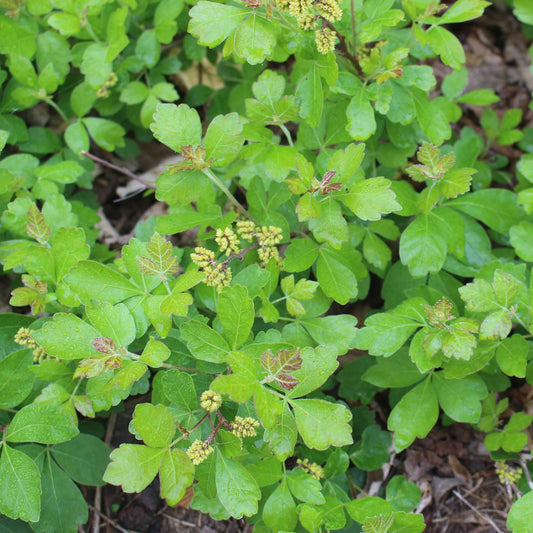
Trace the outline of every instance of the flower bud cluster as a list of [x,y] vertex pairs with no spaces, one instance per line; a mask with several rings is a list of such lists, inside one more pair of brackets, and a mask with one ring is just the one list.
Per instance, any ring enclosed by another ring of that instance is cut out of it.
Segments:
[[187,450],[186,453],[189,458],[194,465],[198,465],[204,461],[214,450],[207,442],[196,439]]
[[334,50],[335,46],[335,35],[334,31],[326,27],[320,29],[315,31],[315,43],[317,47],[318,52],[324,55]]
[[232,433],[240,438],[249,437],[253,437],[257,435],[257,431],[256,430],[259,426],[259,422],[251,417],[246,417],[236,416],[234,421],[230,423],[232,431]]
[[313,6],[319,16],[328,21],[332,23],[338,21],[342,18],[342,10],[338,4],[337,0],[315,0]]
[[296,18],[299,27],[305,31],[315,29],[316,25],[317,19],[320,18],[331,23],[338,21],[342,18],[343,13],[338,0],[278,0],[276,2],[278,9],[285,11]]
[[24,346],[31,349],[35,349],[37,346],[36,342],[31,338],[31,330],[28,328],[21,327],[17,332],[14,337],[14,341],[18,344]]
[[322,467],[315,463],[311,462],[307,459],[302,460],[298,459],[296,464],[301,467],[304,471],[308,473],[314,478],[318,480],[324,477],[324,471]]
[[215,240],[219,248],[221,253],[225,253],[226,256],[230,256],[232,252],[233,253],[238,253],[240,250],[240,244],[239,239],[232,229],[227,226],[224,230],[218,229],[216,231],[216,235]]
[[500,483],[504,484],[508,483],[513,484],[518,482],[522,476],[523,472],[522,468],[517,468],[514,470],[507,464],[503,461],[496,461],[495,466],[495,470],[498,476]]
[[206,277],[205,280],[206,285],[216,287],[218,291],[221,291],[223,287],[227,286],[231,283],[232,275],[231,270],[226,263],[218,263],[215,258],[215,253],[212,251],[202,247],[196,247],[194,253],[191,254],[191,260],[200,267],[200,269],[204,272]]
[[209,412],[213,412],[218,410],[222,404],[222,399],[221,395],[217,392],[211,390],[207,390],[202,393],[200,397],[200,404],[203,409]]
[[33,362],[37,364],[41,363],[44,360],[49,359],[48,355],[43,347],[39,346],[34,349],[32,353],[33,355]]

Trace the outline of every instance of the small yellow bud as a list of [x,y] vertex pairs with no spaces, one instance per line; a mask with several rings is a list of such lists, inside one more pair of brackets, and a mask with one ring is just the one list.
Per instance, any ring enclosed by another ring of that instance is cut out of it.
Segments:
[[315,31],[315,41],[318,52],[324,55],[334,50],[335,46],[335,33],[330,29],[326,27]]
[[209,412],[213,412],[219,409],[222,403],[222,398],[220,394],[211,390],[207,390],[202,393],[200,397],[200,404],[202,408]]
[[37,346],[35,341],[31,337],[31,329],[22,327],[18,330],[14,337],[14,341],[18,344],[26,346],[31,349],[35,348]]
[[256,429],[259,427],[259,422],[251,417],[246,417],[236,416],[234,421],[231,424],[233,434],[241,438],[248,437],[253,437],[257,435]]
[[116,85],[118,81],[118,79],[117,75],[113,72],[111,72],[105,82],[104,86],[110,88]]
[[196,247],[194,251],[191,255],[191,260],[201,268],[205,268],[215,262],[215,254],[214,252],[203,247]]
[[240,220],[236,222],[237,228],[237,232],[241,238],[247,241],[252,241],[256,233],[257,228],[253,222],[248,220]]
[[342,10],[338,4],[337,0],[315,0],[313,6],[314,8],[322,18],[332,23],[338,21],[342,18]]
[[214,450],[209,444],[200,440],[195,440],[187,450],[186,453],[190,460],[192,461],[193,465],[197,465],[203,462]]
[[106,85],[102,85],[97,91],[96,94],[97,98],[104,99],[108,97],[110,93],[109,92],[108,88]]
[[298,459],[296,464],[301,467],[305,471],[311,475],[314,478],[318,480],[324,477],[324,471],[322,467],[315,463],[311,462],[307,459],[302,460]]
[[311,4],[310,0],[290,0],[288,10],[291,15],[295,17],[299,17],[305,14],[309,11],[310,5]]
[[232,252],[237,253],[240,251],[238,238],[231,228],[225,228],[224,230],[218,229],[216,231],[216,235],[215,240],[219,247],[221,253],[225,253],[226,256],[230,256]]
[[48,358],[44,348],[42,347],[38,347],[32,352],[33,354],[33,362],[37,364]]
[[316,16],[310,13],[307,13],[297,17],[297,21],[299,28],[305,31],[316,29],[315,28],[317,24]]

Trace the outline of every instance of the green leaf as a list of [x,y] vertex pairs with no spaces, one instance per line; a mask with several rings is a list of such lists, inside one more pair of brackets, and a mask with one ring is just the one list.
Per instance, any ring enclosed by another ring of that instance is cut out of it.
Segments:
[[149,68],[156,66],[159,60],[161,52],[161,47],[157,39],[155,28],[144,31],[136,40],[135,51],[135,56],[139,59]]
[[357,522],[364,524],[368,517],[377,516],[389,516],[394,510],[394,509],[391,503],[381,498],[366,496],[353,500],[346,504],[346,509],[351,517]]
[[329,251],[327,247],[323,246],[320,249],[320,254],[316,264],[316,276],[322,290],[327,295],[342,305],[347,304],[349,300],[357,297],[358,291],[358,285],[356,276],[349,268],[342,263]]
[[120,95],[119,100],[129,105],[135,105],[141,103],[148,97],[149,91],[148,87],[143,83],[139,81],[132,81],[125,86],[122,90]]
[[88,515],[88,508],[85,499],[76,485],[65,472],[58,467],[56,463],[48,455],[45,459],[41,482],[42,488],[42,510],[38,522],[31,525],[36,533],[59,533],[76,531],[79,524],[87,523]]
[[37,442],[43,444],[53,444],[67,441],[75,436],[80,432],[72,420],[61,408],[51,405],[35,403],[23,407],[13,418],[9,426],[6,436],[6,440],[10,442]]
[[218,299],[217,311],[220,322],[224,330],[224,335],[229,342],[232,349],[236,349],[242,345],[247,339],[250,333],[254,320],[255,313],[253,301],[249,298],[247,289],[239,285],[235,285],[230,287],[225,287],[221,292]]
[[217,493],[219,500],[230,515],[235,518],[240,518],[243,516],[252,516],[256,514],[258,509],[257,501],[261,496],[261,492],[256,482],[249,472],[241,465],[235,461],[227,458],[217,449],[216,454],[216,473],[215,478]]
[[357,318],[351,315],[343,314],[307,319],[301,321],[302,324],[313,338],[319,345],[329,346],[335,348],[338,355],[342,355],[350,349],[354,347],[354,343],[357,331],[356,326],[357,322]]
[[496,360],[501,370],[507,375],[522,378],[526,377],[527,360],[529,352],[529,344],[521,334],[515,334],[511,337],[503,340],[496,350]]
[[317,346],[316,348],[306,347],[301,350],[302,366],[294,372],[294,376],[298,379],[299,383],[291,390],[289,391],[288,396],[294,398],[306,395],[321,386],[332,373],[337,369],[338,365],[337,354],[338,348],[330,346]]
[[442,23],[456,23],[465,22],[472,19],[480,17],[483,14],[484,8],[489,6],[490,2],[483,0],[458,0],[442,15],[439,22]]
[[149,366],[153,368],[157,368],[161,367],[163,362],[167,360],[170,356],[171,352],[170,350],[163,342],[155,340],[151,336],[143,351],[139,360],[145,363]]
[[156,111],[153,117],[154,121],[150,126],[155,138],[172,149],[177,152],[181,152],[183,147],[188,145],[197,146],[201,143],[202,126],[197,111],[184,104],[177,105],[161,103],[157,105]]
[[387,388],[396,388],[407,387],[421,380],[422,375],[416,366],[412,361],[407,350],[403,349],[393,356],[385,359],[379,359],[376,364],[369,367],[363,374],[362,379],[378,387]]
[[133,444],[121,444],[119,448],[115,449],[110,455],[111,461],[104,474],[104,481],[113,485],[118,485],[122,486],[123,491],[127,493],[140,492],[149,485],[157,474],[164,455],[168,449],[151,448],[143,445]]
[[33,356],[30,350],[20,350],[12,353],[0,361],[0,408],[11,408],[18,405],[29,395],[33,388],[35,377],[33,373],[30,369],[33,363]]
[[87,259],[90,253],[90,247],[85,241],[85,231],[81,228],[70,228],[60,227],[53,237],[51,242],[52,246],[52,254],[54,258],[56,278],[59,281],[69,272],[71,268],[77,265],[80,261]]
[[36,37],[37,29],[35,26],[26,24],[27,18],[16,19],[5,15],[0,15],[0,54],[19,54],[24,57],[30,58],[34,55],[36,48]]
[[70,124],[65,131],[64,137],[67,145],[75,154],[80,155],[82,151],[88,151],[90,147],[90,142],[88,134],[81,120],[79,120]]
[[68,37],[76,34],[80,31],[81,27],[79,18],[75,14],[63,12],[54,12],[47,20],[48,25],[55,29],[59,31],[60,34]]
[[300,101],[300,116],[308,122],[311,127],[316,127],[320,122],[322,116],[324,104],[324,93],[320,73],[318,68],[314,62],[311,68],[304,76],[299,78],[295,93]]
[[190,412],[197,408],[197,399],[195,387],[192,377],[189,374],[172,369],[165,372],[162,378],[162,384],[164,393],[166,397],[173,405],[178,407],[185,412]]
[[76,482],[84,485],[97,486],[104,485],[103,476],[105,470],[109,462],[110,449],[102,440],[90,434],[81,433],[69,441],[57,444],[51,448],[51,452],[54,458],[58,463]]
[[33,460],[24,453],[4,444],[0,460],[0,479],[2,479],[2,489],[0,493],[0,512],[5,515],[15,520],[19,518],[26,521],[35,522],[39,519],[41,508],[41,477],[39,469]]
[[84,124],[95,143],[103,149],[109,151],[114,151],[117,147],[121,147],[125,146],[125,142],[124,137],[126,133],[125,129],[116,122],[106,119],[93,117],[82,118]]
[[133,415],[133,426],[136,432],[149,447],[168,447],[172,441],[176,431],[176,427],[173,416],[168,407],[161,405],[155,406],[149,403],[143,403],[136,406]]
[[86,313],[88,318],[91,322],[98,330],[103,337],[111,338],[115,342],[118,347],[127,347],[135,338],[137,333],[134,319],[128,308],[123,304],[119,304],[113,305],[108,302],[101,302],[97,300],[92,300],[85,308]]
[[342,405],[334,404],[323,400],[313,399],[299,399],[290,402],[294,412],[297,428],[305,443],[308,447],[319,450],[323,450],[327,449],[331,446],[341,446],[352,444],[351,427],[349,423],[351,419],[351,412]]
[[290,491],[285,478],[281,483],[270,495],[264,504],[263,513],[263,519],[267,525],[275,531],[293,531],[298,521],[296,509],[296,505]]
[[397,511],[411,512],[419,503],[421,496],[421,490],[414,482],[410,482],[400,475],[396,475],[388,482],[386,490],[386,498],[388,502],[390,502]]
[[518,204],[516,198],[516,194],[506,189],[485,189],[470,193],[447,203],[447,205],[481,221],[490,228],[500,233],[506,234],[510,232],[511,227],[520,223],[524,217],[524,213],[522,209]]
[[[516,501],[513,504],[509,512],[506,525],[514,533],[529,533],[533,524],[533,491],[529,491]],[[533,24],[533,13],[532,11],[531,18]]]
[[380,469],[383,464],[389,460],[390,456],[389,451],[392,441],[390,433],[381,430],[379,426],[373,424],[365,428],[362,434],[361,441],[351,449],[350,458],[355,465],[359,468],[366,471],[371,471]]
[[432,26],[426,33],[429,43],[435,52],[440,56],[443,63],[451,67],[455,70],[461,70],[462,65],[466,59],[462,44],[456,36],[448,30],[439,26]]
[[408,447],[416,438],[425,438],[437,421],[439,412],[437,394],[432,384],[430,376],[421,383],[412,389],[406,394],[402,398],[396,405],[389,416],[388,423],[388,429],[395,432],[394,437],[395,449],[399,452]]
[[254,9],[248,18],[245,18],[237,27],[233,35],[233,39],[227,41],[226,48],[230,46],[238,57],[245,60],[250,64],[255,65],[263,62],[272,52],[276,43],[276,37],[277,31],[275,26],[260,16]]
[[385,313],[379,313],[369,316],[365,321],[365,327],[359,331],[356,340],[356,348],[363,350],[368,350],[370,355],[383,355],[386,357],[396,353],[416,330],[424,324],[427,318],[424,309],[425,301],[420,298],[413,298],[406,301],[392,310]]
[[43,347],[50,356],[66,360],[77,359],[81,359],[95,355],[95,350],[92,344],[93,339],[100,336],[98,330],[73,314],[56,313],[52,321],[45,322],[41,328],[32,332],[32,336],[39,345]]
[[287,403],[284,401],[281,414],[278,421],[275,426],[266,429],[264,433],[264,440],[269,443],[270,448],[279,461],[284,461],[293,454],[298,434],[294,417]]
[[180,332],[184,341],[186,342],[192,354],[198,359],[210,362],[217,363],[223,362],[230,350],[230,348],[223,336],[202,322],[192,320],[184,323],[180,328]]
[[442,372],[438,372],[433,375],[433,383],[438,395],[439,402],[444,412],[455,421],[474,424],[478,422],[482,409],[481,401],[488,395],[488,390],[482,378],[478,375],[473,375],[465,377],[461,379],[449,380],[443,377]]
[[239,8],[218,3],[200,0],[190,11],[190,20],[188,30],[191,34],[198,38],[199,44],[213,47],[219,44],[227,38],[244,18],[249,14],[249,10]]
[[427,215],[423,214],[414,219],[411,223],[404,231],[400,239],[400,258],[403,264],[409,267],[410,274],[414,277],[426,276],[429,272],[434,273],[439,272],[443,265],[447,254],[447,250],[446,227],[439,218],[431,214]]
[[217,115],[210,124],[207,130],[204,141],[204,145],[206,149],[206,160],[212,159],[216,160],[213,166],[225,166],[233,160],[238,154],[244,142],[244,138],[242,134],[242,123],[237,113],[231,113],[227,115]]
[[285,251],[285,257],[283,267],[286,272],[301,272],[311,267],[317,258],[319,253],[319,247],[310,239],[293,239]]
[[[342,244],[348,240],[348,225],[342,213],[340,204],[334,199],[330,197],[325,199],[318,205],[316,199],[310,195],[306,194],[300,200],[297,207],[300,220],[307,219],[307,214],[310,214],[309,228],[313,233],[314,237],[319,241],[325,241],[335,248],[339,248]],[[318,206],[318,213],[306,213],[306,209],[314,210],[315,206]],[[310,202],[310,206],[307,206],[305,202],[307,198]]]
[[77,266],[73,268],[65,278],[66,283],[70,286],[73,291],[77,293],[83,303],[88,303],[93,299],[108,302],[112,304],[119,303],[133,296],[144,294],[143,291],[134,285],[121,274],[108,266],[95,261],[80,261]]
[[337,195],[337,197],[351,209],[353,213],[363,220],[379,220],[383,214],[387,214],[401,209],[401,205],[397,202],[395,193],[390,189],[391,185],[391,181],[383,177],[376,177],[363,180],[356,182],[355,185],[349,187],[349,192]]
[[509,233],[511,245],[515,248],[516,254],[525,261],[529,262],[533,262],[533,223],[526,221],[524,221],[519,224],[510,228]]
[[175,506],[183,497],[187,488],[194,482],[194,466],[184,450],[178,449],[171,449],[166,452],[163,458],[160,468],[160,489],[161,497],[165,499],[170,506]]
[[376,130],[377,126],[373,108],[369,101],[365,98],[364,91],[361,90],[360,94],[354,96],[351,100],[346,110],[346,114],[348,121],[346,129],[350,135],[354,140],[367,140]]

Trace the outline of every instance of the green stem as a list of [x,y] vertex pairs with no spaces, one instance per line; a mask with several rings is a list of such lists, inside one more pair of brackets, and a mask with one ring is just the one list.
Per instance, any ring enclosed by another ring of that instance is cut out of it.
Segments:
[[283,132],[290,146],[294,148],[294,146],[291,134],[284,124],[278,124],[279,127]]
[[211,181],[214,185],[218,187],[227,197],[237,210],[241,212],[245,216],[252,221],[257,224],[255,220],[242,205],[233,195],[226,185],[208,168],[204,168],[202,171]]
[[69,119],[66,115],[56,103],[50,98],[46,98],[45,100],[61,117],[67,123]]
[[353,44],[353,51],[355,55],[355,53],[357,48],[356,41],[356,30],[355,13],[355,9],[354,0],[351,0],[350,5],[351,16],[352,34],[353,41],[352,46]]

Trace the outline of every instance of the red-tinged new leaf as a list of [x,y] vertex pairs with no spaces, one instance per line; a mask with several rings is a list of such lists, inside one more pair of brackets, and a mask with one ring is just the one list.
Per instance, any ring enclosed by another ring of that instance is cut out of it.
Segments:
[[277,357],[279,362],[278,372],[292,372],[298,370],[302,365],[302,360],[299,347],[291,350],[281,350],[277,353]]
[[45,244],[51,235],[50,229],[46,223],[44,216],[33,203],[27,213],[28,222],[26,223],[25,227],[27,234],[41,244]]
[[273,375],[276,373],[278,366],[278,358],[270,351],[272,350],[268,350],[262,354],[261,359],[261,364],[266,371],[269,375]]
[[278,386],[285,390],[292,390],[299,383],[298,379],[291,375],[281,373],[276,376],[275,381]]
[[92,344],[95,349],[99,352],[105,354],[109,354],[111,355],[117,353],[117,348],[115,342],[111,338],[105,337],[97,337],[92,340]]

